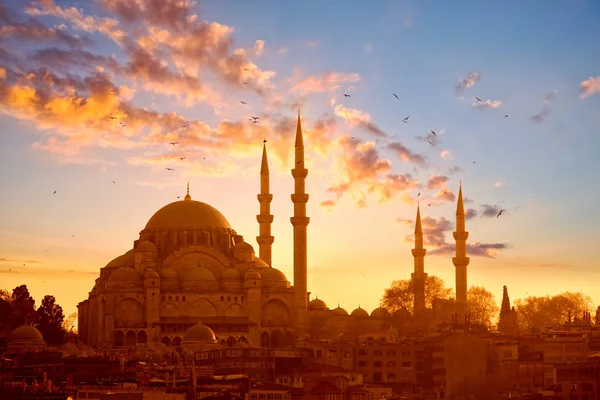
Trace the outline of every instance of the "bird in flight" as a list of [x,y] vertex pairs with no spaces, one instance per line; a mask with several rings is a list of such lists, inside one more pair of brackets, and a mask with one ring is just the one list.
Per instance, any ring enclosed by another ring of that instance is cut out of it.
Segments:
[[479,97],[475,96],[474,98],[479,102],[483,102],[482,101]]
[[53,195],[57,193],[56,189],[53,193]]
[[247,82],[243,82],[244,85],[247,85],[249,83]]
[[180,199],[180,196],[177,196],[177,199]]
[[497,215],[497,219],[502,213],[506,210],[500,210],[498,214]]
[[256,124],[260,123],[259,122],[258,120],[253,120],[252,122]]
[[115,120],[118,118],[116,117],[113,116],[109,117],[109,119]]
[[429,131],[436,136],[437,136],[436,132],[435,132],[432,130]]
[[172,168],[167,167],[166,170],[173,171],[175,170]]
[[179,143],[180,142],[175,141],[177,142],[171,142],[168,144],[172,145],[175,145]]
[[419,192],[417,195],[417,197],[420,196],[421,193]]
[[475,160],[474,162],[473,160],[473,164],[476,164]]
[[246,105],[247,103],[243,101],[240,101],[240,103]]
[[244,68],[244,69],[246,72],[250,70],[248,68]]
[[113,180],[112,183],[115,184],[117,183]]
[[189,126],[189,124],[188,124],[181,126],[181,128],[185,128]]
[[180,160],[182,160],[186,159],[186,157],[180,157]]
[[508,116],[508,114],[507,114],[503,117],[507,118]]
[[433,146],[434,144],[430,141],[426,141]]
[[397,99],[399,100],[399,97],[394,93],[393,92],[393,96]]
[[350,97],[352,96],[348,94],[344,94],[344,97]]
[[404,123],[408,123],[408,121],[410,117],[411,116],[408,116],[404,118],[403,121]]
[[267,142],[265,138],[263,141],[263,143],[266,143]]
[[249,118],[252,120],[259,120],[260,118],[261,117],[257,117],[253,116]]

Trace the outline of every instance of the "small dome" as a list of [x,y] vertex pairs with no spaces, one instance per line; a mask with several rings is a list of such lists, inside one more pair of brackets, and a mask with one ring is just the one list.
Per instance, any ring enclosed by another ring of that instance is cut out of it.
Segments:
[[159,274],[162,279],[169,280],[177,280],[178,278],[177,274],[173,269],[169,268],[164,268],[159,271]]
[[138,244],[138,245],[135,249],[135,251],[142,252],[157,252],[158,250],[156,245],[151,242],[146,240]]
[[156,270],[152,269],[147,269],[144,274],[146,280],[147,279],[159,279],[160,277]]
[[368,317],[369,315],[366,310],[363,309],[359,306],[358,308],[353,311],[352,310],[351,316],[358,317]]
[[122,255],[117,257],[111,261],[106,265],[107,268],[116,267],[132,266],[134,263],[134,254],[133,250],[129,250],[129,251]]
[[262,279],[261,275],[257,270],[253,269],[248,269],[245,273],[245,279],[248,280],[260,280]]
[[398,309],[393,313],[393,317],[396,318],[406,318],[411,316],[411,315],[407,310],[403,309]]
[[280,270],[270,267],[272,268],[266,268],[262,270],[261,271],[261,276],[263,281],[280,282],[287,282],[287,279],[285,275]]
[[327,308],[326,303],[323,301],[317,298],[310,301],[309,306],[310,309],[317,310],[326,310]]
[[8,338],[8,342],[21,341],[43,341],[43,337],[39,330],[32,326],[28,325],[23,325],[13,330],[10,334]]
[[332,313],[335,316],[348,316],[348,312],[344,309],[338,306],[338,307],[333,310]]
[[234,268],[228,268],[222,273],[221,280],[237,281],[241,279],[241,274]]
[[384,308],[380,307],[372,311],[371,316],[371,317],[382,318],[389,317],[390,315],[389,311]]
[[216,342],[216,337],[212,329],[205,325],[200,322],[198,324],[191,327],[186,331],[184,337],[183,341],[186,342],[207,341]]
[[188,200],[187,195],[185,200],[171,203],[163,207],[153,215],[145,226],[145,230],[154,229],[200,228],[208,228],[210,227],[231,229],[230,225],[224,216],[217,210],[213,207],[207,204],[189,199]]
[[109,279],[110,282],[114,282],[118,283],[123,282],[137,282],[142,280],[141,276],[134,268],[128,267],[121,267],[112,273]]
[[254,260],[255,266],[256,268],[261,269],[266,268],[270,268],[270,267],[266,262],[259,258],[255,258]]
[[206,268],[202,267],[195,267],[187,270],[184,274],[184,281],[215,281],[217,280],[213,272]]

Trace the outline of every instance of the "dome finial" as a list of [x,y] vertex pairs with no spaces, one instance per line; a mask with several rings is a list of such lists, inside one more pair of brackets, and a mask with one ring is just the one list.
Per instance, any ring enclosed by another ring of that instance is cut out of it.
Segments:
[[187,191],[186,195],[184,199],[186,201],[190,201],[191,199],[191,197],[189,193],[189,181],[187,184]]

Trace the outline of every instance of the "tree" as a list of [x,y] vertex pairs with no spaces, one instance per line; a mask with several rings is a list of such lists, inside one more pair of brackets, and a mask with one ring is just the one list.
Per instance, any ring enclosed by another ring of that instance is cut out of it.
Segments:
[[41,304],[37,311],[39,322],[38,328],[42,334],[46,342],[50,344],[60,344],[64,343],[65,332],[63,329],[64,314],[60,305],[56,304],[54,296],[46,295],[43,299]]
[[75,330],[75,325],[78,319],[78,314],[79,313],[75,312],[70,314],[67,318],[65,318],[62,324],[62,329],[66,332],[77,332],[76,328]]
[[498,326],[498,330],[503,333],[509,335],[516,335],[518,332],[518,318],[514,307],[511,308],[511,306],[507,288],[505,285],[503,288],[503,297],[500,312]]
[[13,289],[11,300],[13,310],[12,315],[13,319],[12,323],[14,328],[25,324],[34,324],[37,320],[37,316],[35,310],[35,301],[31,296],[26,285],[22,285]]
[[[414,306],[414,292],[412,279],[408,280],[401,280],[393,281],[390,288],[385,289],[382,299],[382,306],[392,313],[398,310],[402,310],[412,315]],[[445,287],[445,282],[437,276],[428,276],[425,282],[425,307],[431,309],[434,303],[437,299],[446,299],[452,296],[454,290]]]
[[468,304],[471,321],[473,323],[485,326],[490,327],[492,318],[495,317],[499,309],[492,293],[483,287],[472,286],[467,293]]
[[581,293],[565,292],[554,296],[548,296],[538,297],[532,296],[522,300],[520,299],[515,302],[519,326],[526,331],[530,331],[535,327],[539,328],[564,324],[572,321],[574,317],[583,316],[583,313],[591,309],[593,305],[590,297]]

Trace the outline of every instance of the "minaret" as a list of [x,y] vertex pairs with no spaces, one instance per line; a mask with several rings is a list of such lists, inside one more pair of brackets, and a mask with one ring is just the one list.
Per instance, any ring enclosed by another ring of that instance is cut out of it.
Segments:
[[270,204],[274,196],[268,192],[270,192],[270,181],[266,147],[266,140],[264,140],[261,166],[260,173],[260,193],[257,197],[260,204],[260,214],[256,216],[259,224],[259,236],[256,238],[259,245],[259,258],[264,261],[270,266],[272,266],[272,245],[274,241],[274,238],[271,234],[271,227],[274,217],[270,213]]
[[191,201],[191,197],[189,193],[189,181],[187,184],[187,192],[185,198],[184,196],[184,201]]
[[303,333],[307,327],[307,306],[308,302],[307,281],[307,226],[311,220],[306,215],[306,206],[309,196],[305,191],[305,181],[308,171],[305,167],[304,162],[304,150],[302,129],[301,124],[300,111],[298,111],[297,129],[295,140],[295,156],[294,167],[291,171],[295,185],[295,190],[291,197],[291,199],[294,204],[294,216],[290,218],[293,229],[293,257],[294,279],[294,321],[296,330]]
[[466,247],[466,241],[469,235],[465,228],[465,216],[462,191],[462,182],[461,182],[459,191],[456,215],[456,230],[453,234],[456,244],[456,255],[452,260],[455,267],[456,275],[456,311],[458,315],[458,322],[461,324],[468,312],[467,295],[467,267],[471,259],[467,256]]
[[425,282],[428,275],[424,271],[424,259],[426,251],[423,246],[423,235],[420,212],[420,207],[418,206],[414,233],[415,237],[415,248],[411,250],[414,258],[414,271],[411,275],[413,283],[414,303],[414,308],[413,315],[419,315],[425,308]]

